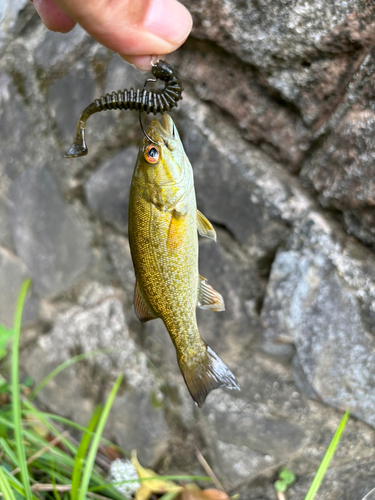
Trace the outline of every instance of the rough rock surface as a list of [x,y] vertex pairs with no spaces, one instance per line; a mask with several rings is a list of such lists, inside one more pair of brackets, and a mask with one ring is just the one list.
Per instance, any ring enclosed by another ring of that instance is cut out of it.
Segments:
[[202,336],[233,370],[242,388],[241,392],[218,390],[210,394],[202,411],[197,409],[189,396],[177,364],[174,347],[161,320],[140,324],[133,310],[134,273],[127,238],[127,204],[130,180],[142,134],[137,113],[108,111],[91,116],[87,126],[88,156],[71,161],[62,157],[72,141],[80,112],[95,98],[113,90],[143,86],[146,76],[95,42],[78,27],[67,35],[49,33],[40,23],[31,6],[20,0],[0,9],[3,20],[0,26],[0,219],[0,324],[11,325],[17,291],[25,276],[32,275],[34,287],[27,306],[22,358],[25,369],[37,382],[60,363],[77,354],[108,347],[115,350],[85,359],[67,369],[39,394],[39,404],[86,425],[94,406],[105,398],[119,372],[124,372],[126,381],[118,392],[106,434],[128,451],[135,446],[144,465],[154,465],[162,473],[202,473],[194,454],[197,445],[231,493],[240,493],[242,500],[275,499],[273,486],[279,466],[286,466],[297,474],[297,482],[287,493],[288,500],[303,498],[346,407],[353,414],[319,494],[322,499],[361,500],[374,486],[375,407],[374,403],[375,265],[374,106],[375,6],[363,0],[304,2],[209,0],[188,2],[195,21],[192,36],[181,49],[167,59],[179,70],[185,89],[182,102],[171,112],[194,169],[198,207],[215,226],[219,242],[200,239],[200,271],[225,298],[226,312],[197,311],[197,320]]
[[40,401],[56,412],[85,425],[89,419],[95,404],[99,403],[108,393],[118,374],[123,371],[124,380],[117,399],[113,408],[108,426],[112,437],[118,436],[120,446],[140,449],[142,460],[149,461],[153,458],[155,447],[162,447],[168,436],[168,429],[162,409],[164,397],[160,389],[160,382],[147,365],[147,358],[136,346],[130,337],[122,309],[122,291],[103,287],[96,283],[89,283],[78,300],[78,304],[59,314],[51,332],[40,337],[37,345],[24,360],[25,367],[38,383],[53,369],[76,354],[93,353],[84,360],[71,366],[43,389],[39,396]]
[[27,170],[12,184],[11,189],[12,214],[13,236],[17,253],[25,263],[38,292],[43,295],[56,294],[70,287],[77,278],[88,266],[90,262],[90,254],[89,239],[71,207],[65,204],[59,193],[58,188],[51,174],[43,167],[34,167]]
[[96,172],[89,178],[85,185],[85,192],[88,204],[90,208],[98,217],[104,221],[114,225],[120,231],[127,232],[128,218],[128,210],[129,188],[131,181],[133,171],[138,152],[134,146],[130,146],[109,160]]

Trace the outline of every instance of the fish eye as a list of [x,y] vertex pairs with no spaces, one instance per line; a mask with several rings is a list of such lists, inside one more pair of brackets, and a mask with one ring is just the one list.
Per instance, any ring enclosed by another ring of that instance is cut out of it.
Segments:
[[157,146],[153,144],[152,144],[147,147],[145,151],[144,156],[145,159],[148,163],[153,164],[157,163],[159,160],[159,150]]

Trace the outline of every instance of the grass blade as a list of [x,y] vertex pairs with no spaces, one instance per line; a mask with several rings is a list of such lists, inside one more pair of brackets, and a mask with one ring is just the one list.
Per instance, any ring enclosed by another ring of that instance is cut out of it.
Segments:
[[0,438],[0,447],[7,457],[9,461],[11,461],[13,465],[17,467],[18,465],[17,458],[13,451],[10,447],[6,440],[4,438]]
[[0,467],[0,490],[5,500],[16,500],[9,483],[7,478],[3,471],[2,467]]
[[330,462],[334,455],[335,451],[340,439],[346,424],[349,417],[349,411],[346,412],[340,423],[326,452],[316,474],[305,498],[305,500],[313,500],[319,488],[324,477]]
[[87,458],[86,465],[84,470],[82,482],[80,491],[79,500],[85,500],[89,483],[93,468],[96,455],[104,428],[111,408],[117,392],[119,388],[123,378],[123,374],[120,374],[115,383],[111,391],[107,401],[104,407],[102,412],[97,426],[96,433],[93,439],[91,447]]
[[79,491],[79,485],[81,477],[82,467],[84,463],[86,453],[94,431],[99,419],[102,412],[102,407],[100,406],[95,409],[95,410],[87,428],[88,432],[84,432],[80,444],[78,448],[73,470],[72,481],[71,500],[77,500]]
[[49,373],[37,386],[30,395],[29,400],[32,401],[41,390],[55,377],[64,370],[75,363],[88,358],[114,351],[114,349],[108,348],[106,349],[96,350],[83,353],[73,357],[73,358],[69,359],[62,363]]
[[23,311],[24,304],[27,292],[30,285],[30,280],[25,280],[22,285],[17,304],[14,326],[14,336],[12,350],[12,365],[11,369],[12,391],[13,414],[14,430],[17,455],[19,466],[21,470],[21,475],[22,481],[25,491],[26,500],[31,500],[33,496],[30,488],[29,475],[26,463],[26,454],[22,438],[21,408],[19,384],[19,351],[20,335]]

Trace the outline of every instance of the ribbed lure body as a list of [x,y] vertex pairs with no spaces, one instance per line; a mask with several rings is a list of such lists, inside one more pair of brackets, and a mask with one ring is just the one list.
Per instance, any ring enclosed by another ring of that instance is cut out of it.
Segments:
[[78,121],[75,137],[72,145],[65,155],[65,157],[71,158],[83,156],[88,153],[85,137],[85,133],[86,121],[92,114],[107,110],[135,110],[141,112],[151,113],[155,114],[160,113],[162,114],[176,106],[178,101],[182,99],[181,95],[183,90],[182,83],[174,68],[164,61],[160,61],[152,67],[152,72],[156,80],[151,81],[160,80],[164,82],[164,88],[152,91],[145,88],[141,89],[135,89],[114,91],[94,100],[91,104],[84,109]]

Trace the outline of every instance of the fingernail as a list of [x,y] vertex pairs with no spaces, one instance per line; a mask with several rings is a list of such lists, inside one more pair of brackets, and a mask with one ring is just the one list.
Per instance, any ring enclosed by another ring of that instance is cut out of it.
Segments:
[[133,65],[140,70],[145,71],[150,71],[152,66],[151,65],[151,57],[150,55],[146,56],[131,56],[125,55],[127,56],[121,56],[123,59]]
[[173,45],[179,45],[186,39],[190,32],[192,27],[192,18],[188,10],[180,3],[175,0],[152,0],[146,17],[144,22],[144,26],[147,30],[165,40]]

